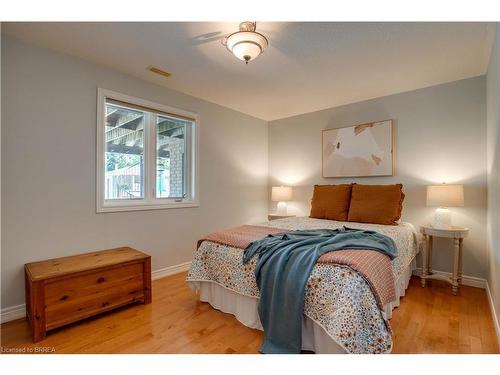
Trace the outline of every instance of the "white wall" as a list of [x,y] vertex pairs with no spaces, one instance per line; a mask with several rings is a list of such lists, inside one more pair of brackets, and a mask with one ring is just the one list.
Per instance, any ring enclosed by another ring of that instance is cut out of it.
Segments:
[[499,94],[500,90],[500,30],[497,26],[494,43],[487,74],[487,165],[488,187],[488,227],[487,240],[489,260],[488,265],[488,283],[497,316],[497,322],[500,321],[500,128],[499,105],[500,98]]
[[[425,207],[425,185],[444,182],[451,183],[463,183],[465,187],[465,207],[452,209],[455,224],[470,227],[470,236],[464,243],[464,274],[486,278],[486,137],[485,76],[465,80],[310,113],[270,122],[269,131],[269,163],[270,185],[289,184],[294,186],[294,200],[290,206],[291,213],[308,216],[313,185],[355,182],[374,184],[403,183],[406,196],[404,206],[403,219],[417,225],[431,222],[434,209]],[[321,130],[352,125],[390,118],[394,119],[397,131],[397,174],[393,177],[340,179],[322,179],[321,174]],[[451,272],[451,244],[445,240],[437,240],[434,258],[435,269]],[[269,206],[274,211],[274,204]]]
[[[204,233],[229,226],[264,220],[268,206],[268,166],[270,186],[282,183],[296,186],[290,211],[307,216],[313,184],[352,181],[371,183],[403,182],[406,196],[403,218],[418,225],[432,220],[433,209],[425,207],[425,184],[443,182],[464,183],[466,207],[453,209],[455,224],[471,227],[471,236],[465,242],[465,273],[483,278],[488,274],[486,264],[486,85],[484,76],[274,121],[267,126],[266,122],[69,56],[25,44],[5,36],[2,40],[2,161],[2,251],[1,255],[2,307],[22,304],[24,298],[22,265],[27,262],[129,244],[153,255],[153,270],[190,261],[197,238]],[[200,208],[95,214],[95,159],[96,87],[102,87],[199,113],[201,117],[200,196]],[[384,178],[321,179],[321,130],[393,117],[397,128],[397,176]],[[496,172],[489,171],[490,182],[498,189],[498,118],[496,111],[489,113],[489,130],[497,133],[495,144],[489,136],[489,160],[496,160]],[[445,241],[437,241],[434,263],[437,269],[449,270],[451,246]],[[495,64],[489,64],[488,89],[490,94],[493,80],[498,84],[498,56]],[[499,252],[496,246],[496,257],[489,272],[490,278],[498,272]],[[497,279],[495,295],[498,307],[500,289]],[[493,226],[490,233],[499,236]]]
[[[2,248],[1,256],[2,308],[24,303],[23,264],[27,262],[126,245],[135,247],[152,255],[153,270],[191,260],[196,241],[204,233],[230,226],[264,220],[267,213],[267,126],[266,122],[208,102],[154,85],[100,66],[45,49],[34,47],[4,36],[2,46]],[[201,118],[200,161],[200,208],[194,208],[95,214],[96,88],[101,87],[199,113]]]

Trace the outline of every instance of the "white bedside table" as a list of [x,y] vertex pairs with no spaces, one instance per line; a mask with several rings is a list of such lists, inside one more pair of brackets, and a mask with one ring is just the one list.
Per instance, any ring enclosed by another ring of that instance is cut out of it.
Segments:
[[271,221],[273,220],[287,218],[294,217],[297,215],[286,215],[272,214],[268,214],[268,220]]
[[[430,225],[421,226],[421,231],[424,236],[425,244],[423,254],[423,262],[421,278],[421,286],[425,288],[427,279],[439,279],[451,283],[453,296],[457,294],[458,289],[462,282],[463,254],[463,239],[468,235],[469,229],[462,227],[457,227],[453,226],[448,229],[441,229],[435,228]],[[431,265],[432,261],[433,240],[434,237],[450,238],[453,239],[454,251],[453,273],[451,278],[441,276],[432,273]]]

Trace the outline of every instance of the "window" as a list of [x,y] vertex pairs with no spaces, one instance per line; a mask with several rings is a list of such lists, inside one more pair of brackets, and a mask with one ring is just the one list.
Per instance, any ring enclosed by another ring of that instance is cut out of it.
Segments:
[[199,120],[196,114],[139,99],[98,88],[97,149],[97,212],[105,212],[197,206],[197,128]]

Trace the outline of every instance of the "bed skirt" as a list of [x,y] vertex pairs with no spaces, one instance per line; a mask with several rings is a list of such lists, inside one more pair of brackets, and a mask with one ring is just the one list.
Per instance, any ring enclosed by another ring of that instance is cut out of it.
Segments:
[[[187,281],[188,285],[199,294],[200,301],[207,302],[217,310],[234,315],[239,322],[248,327],[256,329],[263,330],[258,313],[258,298],[237,293],[213,281]],[[307,316],[304,316],[302,327],[302,349],[308,351],[312,351],[318,354],[345,354],[346,350],[330,336],[324,328],[317,322]],[[414,269],[416,268],[416,257],[395,282],[396,300],[385,305],[382,314],[385,319],[390,319],[392,316],[392,310],[400,304],[400,298],[404,296]]]

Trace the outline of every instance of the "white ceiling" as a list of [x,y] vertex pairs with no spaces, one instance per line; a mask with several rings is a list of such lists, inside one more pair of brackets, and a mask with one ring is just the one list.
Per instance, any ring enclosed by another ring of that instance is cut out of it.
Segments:
[[[492,41],[492,24],[478,23],[257,23],[257,30],[268,37],[270,46],[259,58],[247,65],[233,57],[220,43],[222,37],[237,30],[238,23],[199,22],[175,23],[3,23],[3,32],[32,43],[61,51],[96,63],[105,65],[141,78],[266,120],[271,120],[461,79],[484,74],[487,68]],[[172,73],[171,78],[164,78],[145,70],[148,65],[155,65]]]

